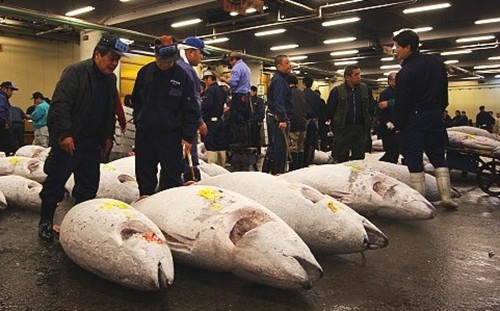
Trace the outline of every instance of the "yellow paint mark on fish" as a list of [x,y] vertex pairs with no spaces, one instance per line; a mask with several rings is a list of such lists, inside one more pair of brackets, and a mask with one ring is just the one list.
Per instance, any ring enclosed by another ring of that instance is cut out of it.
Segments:
[[23,161],[23,159],[16,157],[11,157],[9,160],[9,161],[11,164],[15,164],[22,163]]
[[213,203],[209,206],[210,208],[211,209],[215,211],[218,211],[222,209],[224,207],[221,204],[217,203]]
[[220,198],[221,195],[219,191],[217,190],[212,189],[208,188],[202,188],[198,193],[198,195],[210,201],[214,201]]
[[121,213],[128,219],[132,218],[134,215],[133,211],[131,210],[122,210]]
[[111,210],[114,208],[123,209],[121,210],[127,209],[131,209],[131,207],[127,204],[123,202],[115,200],[110,200],[112,201],[108,201],[99,207],[99,209],[104,210]]
[[476,135],[471,134],[467,134],[466,137],[466,139],[474,139]]
[[343,209],[339,206],[336,206],[332,201],[328,201],[327,203],[327,207],[333,212],[334,212],[334,213],[342,210]]
[[106,164],[102,166],[103,169],[109,171],[115,171],[116,169],[115,167],[111,165]]
[[362,171],[362,168],[359,166],[353,166],[355,165],[351,166],[352,170],[358,172]]

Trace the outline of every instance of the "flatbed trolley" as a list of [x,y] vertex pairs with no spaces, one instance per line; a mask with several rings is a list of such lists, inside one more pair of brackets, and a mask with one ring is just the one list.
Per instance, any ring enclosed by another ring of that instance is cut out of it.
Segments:
[[475,150],[447,146],[446,155],[449,168],[452,169],[462,170],[464,172],[476,173],[476,180],[479,188],[483,191],[491,196],[495,196],[500,197],[500,158],[494,157],[490,152],[482,152]]

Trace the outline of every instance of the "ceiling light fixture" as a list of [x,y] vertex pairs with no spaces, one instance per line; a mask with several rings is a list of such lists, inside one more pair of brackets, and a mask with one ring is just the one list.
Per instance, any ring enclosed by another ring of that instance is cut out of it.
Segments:
[[274,46],[269,49],[273,51],[280,50],[293,49],[298,47],[300,45],[296,44],[286,44],[288,45]]
[[199,18],[194,18],[196,19],[187,20],[179,22],[178,22],[171,24],[172,29],[173,28],[177,28],[182,27],[199,23],[203,20]]
[[358,17],[350,17],[352,18],[347,18],[334,20],[328,21],[322,23],[322,26],[326,27],[336,25],[350,23],[356,22],[360,20],[360,18]]
[[293,61],[306,59],[309,57],[306,55],[298,55],[296,56],[290,56],[289,59],[291,61]]
[[486,41],[495,39],[495,36],[491,35],[487,35],[485,36],[469,37],[456,39],[456,42],[459,43],[475,42],[482,41]]
[[444,56],[449,55],[467,54],[473,53],[472,52],[472,50],[466,49],[464,50],[449,51],[440,53],[440,55]]
[[70,16],[70,17],[79,15],[85,13],[95,10],[95,7],[91,6],[88,6],[84,7],[70,11],[69,10],[66,14],[65,12],[65,16]]
[[239,14],[239,13],[235,11],[233,11],[228,14],[233,17],[240,15]]
[[482,76],[470,76],[472,77],[468,77],[460,78],[463,80],[471,80],[484,79],[484,77]]
[[337,61],[339,62],[334,62],[334,65],[337,66],[342,66],[353,65],[358,63],[358,61]]
[[276,34],[283,33],[287,30],[283,28],[279,28],[281,29],[276,29],[264,31],[255,33],[255,36],[259,37],[262,36],[272,35]]
[[120,0],[120,2],[129,2],[131,0]]
[[204,43],[207,44],[212,44],[225,42],[229,41],[229,38],[227,37],[218,37],[220,38],[215,38],[207,40],[204,40]]
[[258,10],[255,8],[248,8],[248,10],[247,8],[245,12],[248,14],[251,14],[256,12]]
[[359,53],[359,50],[347,50],[343,51],[339,51],[331,52],[330,55],[333,56],[337,56],[346,55],[355,54]]
[[500,75],[495,75],[494,78],[500,79]]
[[386,57],[379,59],[384,62],[390,61],[394,61],[396,59],[393,57]]
[[427,32],[433,30],[433,27],[428,26],[426,27],[413,28],[412,30],[417,33]]
[[416,13],[433,10],[436,10],[450,7],[452,5],[449,3],[440,3],[438,4],[429,5],[423,6],[415,7],[403,10],[403,13],[406,14]]
[[487,69],[500,68],[500,64],[493,64],[491,65],[484,65],[474,66],[473,68],[478,70],[481,69]]
[[130,45],[134,43],[135,41],[130,39],[124,38],[120,38],[118,39],[128,45]]
[[387,78],[379,78],[375,81],[382,82],[387,82]]
[[401,69],[401,66],[397,64],[395,65],[384,65],[379,68],[383,70],[394,69]]
[[443,63],[448,64],[455,64],[459,62],[458,60],[447,60]]
[[489,57],[488,60],[500,60],[500,56],[491,56],[493,57]]
[[475,24],[482,24],[495,23],[500,22],[500,18],[492,18],[488,19],[484,19],[475,21]]
[[341,38],[337,38],[324,40],[323,43],[326,44],[331,44],[347,42],[351,42],[356,40],[358,38],[354,37],[343,37]]

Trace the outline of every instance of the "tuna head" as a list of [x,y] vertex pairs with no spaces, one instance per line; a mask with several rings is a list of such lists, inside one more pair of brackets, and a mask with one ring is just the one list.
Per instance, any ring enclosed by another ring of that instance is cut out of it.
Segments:
[[0,176],[0,189],[5,196],[7,203],[13,206],[27,209],[38,212],[40,210],[41,200],[39,194],[42,189],[42,185],[39,183],[21,176],[11,175],[6,176]]
[[110,199],[95,199],[84,202],[73,207],[65,216],[61,225],[60,242],[67,255],[79,266],[104,278],[124,286],[142,290],[158,290],[172,283],[174,276],[172,255],[159,228],[144,215],[125,203]]
[[[436,211],[431,203],[415,190],[403,183],[395,179],[381,173],[375,172],[365,172],[356,178],[356,182],[352,184],[352,193],[356,195],[359,209],[357,210],[366,215],[375,215],[386,218],[414,220],[421,220],[432,219],[435,215]],[[353,170],[353,174],[356,174],[356,170]]]
[[365,218],[345,204],[327,195],[324,195],[315,189],[306,185],[298,183],[289,183],[289,187],[296,192],[300,193],[304,198],[311,201],[314,205],[311,209],[313,208],[315,217],[312,226],[318,232],[318,236],[313,240],[307,240],[306,242],[313,251],[320,253],[334,253],[338,254],[359,252],[369,249],[384,248],[388,243],[388,239],[383,232]]
[[176,261],[189,265],[216,271],[229,271],[241,277],[257,283],[285,289],[310,288],[312,283],[321,277],[323,271],[307,246],[294,231],[279,218],[265,207],[250,199],[231,191],[217,187],[193,185],[188,187],[179,187],[166,190],[134,203],[134,206],[155,222],[161,228],[174,255]]

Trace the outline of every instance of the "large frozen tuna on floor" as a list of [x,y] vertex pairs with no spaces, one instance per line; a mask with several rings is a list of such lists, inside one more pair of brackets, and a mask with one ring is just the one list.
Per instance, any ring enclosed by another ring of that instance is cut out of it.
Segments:
[[268,208],[285,221],[291,228],[295,230],[308,246],[316,253],[333,253],[337,254],[359,252],[364,250],[385,247],[388,242],[387,238],[378,228],[365,218],[344,204],[328,196],[322,194],[315,189],[301,183],[292,183],[278,177],[258,172],[237,172],[218,176],[203,180],[197,184],[216,186],[229,189],[252,199]]
[[334,162],[331,152],[331,151],[326,152],[319,150],[315,149],[317,150],[314,150],[314,156],[312,162],[314,164],[319,164],[317,165],[326,164],[330,164]]
[[38,182],[43,183],[47,175],[43,171],[44,164],[45,162],[38,159],[20,156],[11,156],[7,157],[0,158],[0,176],[11,175],[16,175],[25,177],[29,179],[34,180]]
[[164,234],[177,262],[216,271],[226,271],[248,280],[258,283],[285,289],[310,288],[313,282],[321,277],[323,271],[307,246],[293,230],[276,215],[255,201],[229,190],[211,186],[191,185],[193,186],[172,188],[155,194],[132,204],[158,225]]
[[281,175],[281,177],[289,181],[304,183],[343,202],[365,216],[376,216],[395,219],[418,220],[432,219],[435,214],[435,207],[415,190],[403,183],[382,173],[342,164],[332,164],[304,168]]
[[132,176],[136,176],[135,173],[135,156],[130,156],[121,158],[109,162],[105,165],[116,170],[119,171],[126,173]]
[[[116,169],[113,167],[106,164],[101,164],[100,169],[100,176],[99,187],[96,198],[110,198],[125,202],[126,203],[131,203],[139,198],[139,191],[137,182],[135,177]],[[72,174],[66,183],[65,188],[71,196],[74,185],[74,177]]]
[[199,167],[200,171],[206,175],[206,179],[208,177],[215,176],[223,174],[228,174],[231,172],[219,165],[214,163],[208,163],[200,159],[199,163],[200,163]]
[[42,189],[42,185],[39,183],[21,176],[13,175],[6,176],[0,176],[0,190],[5,196],[8,206],[13,206],[31,210],[34,211],[40,211],[41,201],[39,194]]
[[[374,170],[394,178],[404,183],[409,186],[411,186],[410,181],[410,174],[407,166],[400,165],[392,163],[382,161],[378,161],[368,160],[361,160],[349,161],[342,164],[355,167],[361,167],[363,170],[368,169]],[[437,201],[441,200],[435,177],[429,174],[425,174],[426,192],[425,196],[428,200],[433,201]],[[452,197],[460,197],[460,193],[456,189],[452,189]]]
[[36,158],[45,161],[51,149],[50,147],[46,148],[41,146],[35,145],[27,145],[20,147],[15,153],[16,156],[20,156],[32,158]]
[[480,152],[487,153],[485,154],[491,155],[495,149],[500,146],[500,141],[484,136],[469,134],[467,133],[448,130],[449,146],[474,150]]
[[141,213],[125,203],[110,199],[94,199],[79,204],[70,209],[63,219],[60,229],[60,242],[64,250],[71,260],[81,267],[106,279],[124,286],[142,290],[158,290],[172,284],[174,277],[173,261],[171,252],[160,229],[149,219]]

